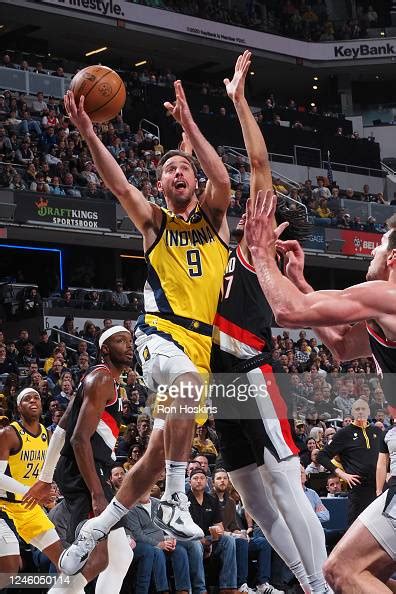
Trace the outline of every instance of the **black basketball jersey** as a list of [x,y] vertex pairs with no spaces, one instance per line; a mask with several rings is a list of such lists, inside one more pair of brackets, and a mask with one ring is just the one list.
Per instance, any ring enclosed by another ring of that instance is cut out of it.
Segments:
[[[118,393],[118,386],[114,379],[114,397],[106,406],[102,414],[95,432],[91,438],[92,449],[95,460],[106,465],[111,465],[116,459],[114,451],[115,446],[119,433],[119,428],[121,424],[122,408],[122,401]],[[90,368],[82,379],[78,387],[73,403],[71,412],[67,423],[65,441],[61,454],[66,457],[75,459],[74,451],[70,441],[73,434],[84,398],[84,382],[90,373],[95,370],[100,369],[104,373],[110,374],[109,368],[105,365],[101,364]]]
[[396,391],[394,385],[394,379],[393,375],[396,371],[396,341],[392,341],[385,338],[385,336],[379,334],[378,330],[374,330],[367,322],[366,327],[368,332],[370,344],[374,361],[376,366],[377,372],[383,379],[382,384],[385,397],[387,401],[392,407],[396,408]]
[[213,326],[213,333],[211,366],[212,372],[223,372],[230,371],[244,360],[250,359],[262,353],[271,352],[271,328],[273,321],[273,314],[260,286],[254,268],[245,259],[239,246],[230,252],[227,269],[224,276],[223,285]]

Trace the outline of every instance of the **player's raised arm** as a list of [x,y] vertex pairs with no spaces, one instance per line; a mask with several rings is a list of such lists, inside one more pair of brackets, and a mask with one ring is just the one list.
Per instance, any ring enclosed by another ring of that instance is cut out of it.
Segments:
[[75,102],[73,93],[69,90],[64,98],[65,107],[73,124],[77,127],[87,144],[96,167],[107,188],[116,196],[132,221],[145,237],[148,230],[153,229],[155,233],[159,230],[162,219],[161,209],[156,205],[148,202],[139,190],[130,184],[116,161],[96,135],[91,121],[84,109],[84,99],[82,95],[78,107]]
[[[312,328],[320,339],[329,349],[335,357],[342,361],[363,357],[371,356],[372,352],[370,346],[365,322],[359,322],[353,325],[347,324],[343,324],[339,326],[323,327],[318,327]],[[303,249],[297,240],[289,240],[285,241],[277,240],[276,249],[282,253],[284,257],[285,268],[284,272],[287,278],[304,294],[313,293],[314,289],[309,285],[304,276],[304,263],[305,259]]]
[[242,130],[245,145],[248,155],[250,163],[251,173],[250,194],[251,198],[255,199],[259,190],[267,190],[272,188],[272,178],[267,148],[263,135],[254,117],[245,97],[245,82],[251,63],[251,52],[246,50],[236,61],[234,75],[231,81],[226,78],[224,82],[228,96],[232,101],[235,107]]
[[212,146],[203,135],[199,129],[193,118],[187,102],[182,83],[178,80],[174,84],[176,99],[175,103],[166,102],[164,105],[167,110],[182,127],[188,136],[194,151],[210,183],[204,194],[204,198],[199,201],[205,201],[205,205],[216,219],[223,218],[229,205],[230,199],[230,181],[228,173],[220,157]]
[[292,327],[315,326],[326,326],[342,324],[347,321],[352,323],[374,318],[380,321],[382,316],[396,314],[396,285],[384,281],[372,281],[351,287],[341,291],[321,291],[304,294],[287,278],[282,275],[277,266],[273,256],[277,240],[286,227],[285,223],[274,229],[274,218],[276,206],[276,197],[270,192],[260,192],[255,204],[248,200],[247,218],[245,234],[260,285],[273,311],[279,325]]

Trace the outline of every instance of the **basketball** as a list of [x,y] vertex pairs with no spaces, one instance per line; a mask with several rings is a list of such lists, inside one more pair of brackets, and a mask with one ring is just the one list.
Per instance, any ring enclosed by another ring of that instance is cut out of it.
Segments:
[[84,106],[86,112],[93,122],[100,123],[106,122],[114,118],[121,110],[125,104],[126,96],[126,91],[124,83],[118,74],[110,68],[100,65],[96,65],[86,67],[77,73],[72,80],[70,88],[72,90],[77,106],[82,95],[85,97]]

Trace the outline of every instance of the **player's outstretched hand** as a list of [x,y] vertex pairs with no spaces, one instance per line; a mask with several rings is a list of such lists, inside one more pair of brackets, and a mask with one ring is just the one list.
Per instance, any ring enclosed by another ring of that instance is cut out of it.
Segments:
[[180,150],[183,151],[188,154],[191,155],[193,154],[193,147],[189,137],[186,132],[183,131],[182,136],[182,141],[180,145]]
[[265,191],[260,190],[255,201],[250,198],[247,202],[247,216],[245,226],[245,238],[248,246],[253,256],[262,257],[269,255],[274,257],[276,244],[281,234],[288,225],[287,221],[276,227],[275,215],[277,199],[272,190]]
[[81,96],[78,105],[76,104],[73,92],[69,89],[64,96],[64,103],[67,115],[69,116],[72,123],[76,126],[83,136],[85,136],[93,130],[93,126],[92,122],[89,117],[85,111],[84,106],[84,96]]
[[279,240],[276,243],[276,250],[280,252],[284,257],[284,272],[287,278],[297,286],[304,280],[304,267],[305,259],[304,252],[300,244],[297,240],[289,240],[285,241]]
[[29,490],[23,497],[22,502],[26,507],[27,509],[31,509],[37,504],[43,504],[48,501],[51,496],[52,483],[49,483],[38,480]]
[[349,488],[353,488],[353,487],[361,484],[360,476],[358,475],[350,474],[345,472],[340,469],[338,469],[337,475],[348,484]]
[[241,100],[244,96],[245,80],[251,64],[251,52],[245,49],[245,52],[237,58],[233,77],[231,81],[227,78],[223,80],[227,94],[234,104]]
[[193,121],[190,109],[188,105],[184,90],[181,82],[182,81],[178,80],[174,82],[174,86],[176,99],[174,103],[166,102],[165,101],[164,106],[170,115],[182,126],[185,131],[188,127]]

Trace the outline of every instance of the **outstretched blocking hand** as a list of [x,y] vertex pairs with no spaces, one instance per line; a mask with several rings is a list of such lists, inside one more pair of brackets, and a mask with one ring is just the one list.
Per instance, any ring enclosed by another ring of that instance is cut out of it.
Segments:
[[275,215],[277,198],[271,190],[265,191],[260,189],[255,202],[250,198],[247,203],[247,216],[245,226],[245,238],[249,249],[253,255],[267,256],[270,253],[272,258],[275,254],[276,243],[281,234],[288,225],[287,221],[276,227]]
[[304,279],[304,269],[305,257],[304,252],[300,244],[297,240],[290,240],[284,241],[278,240],[276,243],[276,249],[284,255],[284,272],[286,276],[294,285],[299,286]]
[[238,57],[235,66],[234,75],[231,81],[227,78],[224,79],[224,83],[228,97],[235,103],[241,100],[244,96],[245,80],[251,64],[251,52],[247,50]]
[[164,106],[170,114],[185,130],[193,120],[190,109],[188,105],[184,90],[181,82],[182,81],[178,80],[174,82],[175,95],[176,99],[174,103],[166,102],[165,101]]
[[76,126],[83,136],[86,136],[89,132],[93,131],[93,126],[92,122],[89,117],[85,111],[84,106],[84,96],[81,96],[78,105],[76,104],[73,92],[70,90],[68,90],[64,97],[64,103],[67,114],[70,118],[71,122]]

